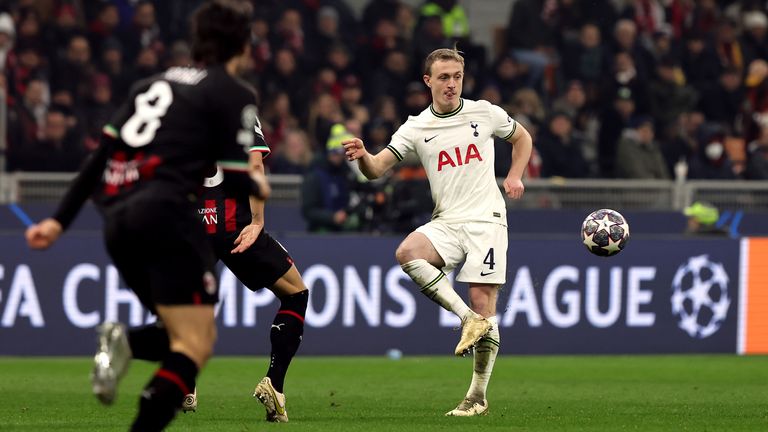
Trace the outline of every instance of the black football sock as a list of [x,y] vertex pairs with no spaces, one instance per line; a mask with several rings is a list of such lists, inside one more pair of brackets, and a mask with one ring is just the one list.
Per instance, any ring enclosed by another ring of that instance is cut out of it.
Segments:
[[170,344],[168,335],[166,329],[157,323],[143,327],[129,330],[128,335],[128,340],[132,353],[132,357],[136,359],[159,362],[163,360],[168,354],[170,350]]
[[141,395],[138,414],[132,426],[131,431],[138,432],[159,431],[169,424],[181,406],[185,395],[193,392],[195,379],[198,372],[198,367],[190,358],[181,353],[171,352],[166,357],[161,366],[144,389]]
[[304,320],[308,299],[308,289],[298,293],[280,298],[281,305],[274,319],[270,333],[270,339],[272,348],[269,368],[267,374],[276,390],[282,393],[286,372],[293,357],[297,351],[301,342],[304,328]]

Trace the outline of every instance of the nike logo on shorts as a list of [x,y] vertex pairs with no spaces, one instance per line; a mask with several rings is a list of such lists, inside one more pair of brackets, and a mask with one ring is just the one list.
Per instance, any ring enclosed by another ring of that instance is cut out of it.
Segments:
[[487,276],[495,273],[494,271],[486,273],[481,271],[480,276]]
[[438,133],[437,135],[435,135],[430,138],[424,138],[424,142],[426,143],[430,141],[439,135]]

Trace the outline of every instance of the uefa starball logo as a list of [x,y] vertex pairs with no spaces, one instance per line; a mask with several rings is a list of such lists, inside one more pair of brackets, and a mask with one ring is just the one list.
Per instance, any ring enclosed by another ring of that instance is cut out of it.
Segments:
[[727,315],[731,301],[728,289],[729,278],[722,264],[711,261],[707,254],[688,258],[687,263],[679,267],[673,279],[671,300],[672,312],[678,321],[678,327],[694,338],[701,339],[711,336],[719,330]]

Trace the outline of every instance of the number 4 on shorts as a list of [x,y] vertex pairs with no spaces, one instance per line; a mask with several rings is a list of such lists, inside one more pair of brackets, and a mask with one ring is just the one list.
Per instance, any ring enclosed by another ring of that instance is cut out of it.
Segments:
[[494,254],[494,248],[490,248],[484,259],[483,263],[488,265],[490,270],[494,270],[493,269],[495,265]]

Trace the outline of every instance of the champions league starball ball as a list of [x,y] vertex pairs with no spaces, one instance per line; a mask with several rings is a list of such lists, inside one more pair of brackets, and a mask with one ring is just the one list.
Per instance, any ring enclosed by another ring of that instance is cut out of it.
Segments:
[[596,255],[605,257],[616,255],[625,248],[630,236],[629,226],[626,219],[617,211],[610,209],[601,209],[593,212],[587,216],[582,225],[581,234],[581,238],[583,243],[590,252]]

